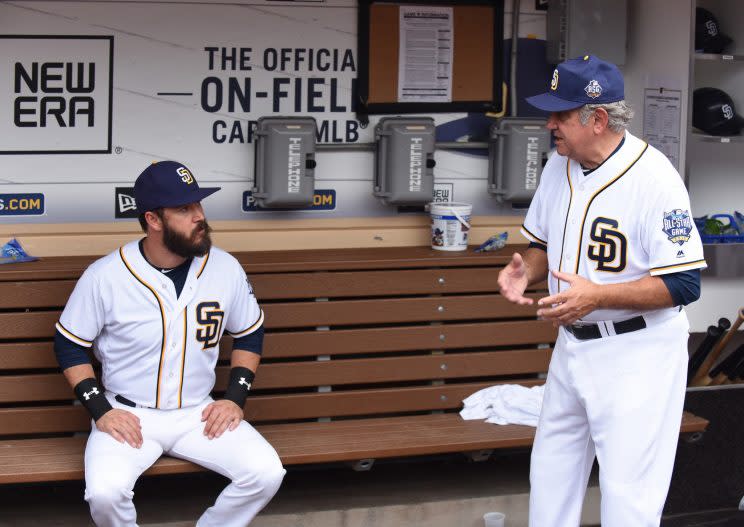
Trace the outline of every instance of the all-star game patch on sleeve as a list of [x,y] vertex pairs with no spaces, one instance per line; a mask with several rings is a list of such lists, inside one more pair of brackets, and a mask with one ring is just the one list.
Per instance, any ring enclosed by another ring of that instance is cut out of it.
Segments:
[[693,220],[688,196],[680,179],[678,186],[676,183],[662,194],[648,213],[645,229],[646,240],[644,240],[649,256],[649,273],[654,276],[695,269],[701,269],[707,266],[704,259],[702,243],[698,232]]

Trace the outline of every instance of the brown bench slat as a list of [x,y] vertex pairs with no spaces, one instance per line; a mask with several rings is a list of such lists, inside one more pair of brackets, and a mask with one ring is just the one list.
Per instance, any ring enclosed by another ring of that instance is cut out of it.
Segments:
[[88,265],[98,258],[98,256],[73,256],[71,257],[60,257],[42,258],[33,262],[10,264],[4,264],[0,278],[0,282],[24,280],[51,280],[72,279],[77,280]]
[[250,422],[263,422],[296,419],[310,419],[320,417],[343,417],[411,412],[423,412],[433,410],[444,410],[460,408],[464,398],[481,389],[498,384],[515,383],[530,386],[545,382],[538,379],[523,380],[516,379],[502,382],[495,381],[475,383],[465,383],[399,388],[393,389],[387,388],[338,391],[323,393],[280,395],[269,395],[250,398],[245,408],[247,417]]
[[0,308],[6,309],[15,308],[33,308],[60,307],[65,305],[70,294],[74,288],[76,280],[58,281],[21,281],[4,283],[0,284]]
[[[308,250],[237,252],[232,253],[249,273],[321,270],[375,269],[390,269],[435,266],[441,267],[498,266],[507,264],[513,251],[524,251],[526,245],[514,245],[504,250],[490,253],[456,252],[436,251],[427,246],[409,247]],[[0,281],[55,279],[77,279],[82,273],[99,256],[61,256],[41,259],[35,262],[3,265],[3,271],[0,275]]]
[[[392,383],[406,381],[446,379],[539,373],[547,370],[552,349],[523,350],[380,358],[269,364],[261,366],[254,385],[254,389],[270,389],[290,387],[337,386],[343,385],[373,383]],[[229,368],[218,368],[217,390],[226,388]]]
[[[269,364],[262,365],[256,380],[253,385],[254,389],[269,389],[398,382],[537,373],[547,371],[551,349],[523,350],[417,356]],[[70,400],[73,395],[64,376],[59,373],[42,374],[10,375],[0,377],[0,403]],[[229,367],[217,367],[216,391],[220,391],[226,388]]]
[[[319,302],[278,303],[263,306],[266,316],[265,325],[266,329],[297,327],[405,322],[532,317],[536,316],[536,306],[516,306],[499,295],[476,295],[472,296],[453,296],[426,298],[407,298]],[[27,312],[14,312],[0,313],[0,338],[51,338],[54,334],[54,325],[59,319],[62,310]],[[539,293],[525,296],[538,300],[543,295]]]
[[525,321],[436,325],[432,326],[395,327],[345,330],[287,332],[268,333],[265,338],[264,356],[274,358],[312,356],[318,355],[320,349],[324,355],[348,354],[435,349],[445,349],[536,344],[555,342],[557,331],[550,322]]
[[[280,328],[310,326],[334,326],[358,324],[400,323],[422,321],[437,321],[502,318],[536,317],[537,306],[518,306],[510,302],[500,295],[448,296],[428,298],[405,298],[362,300],[344,300],[324,302],[304,302],[267,304],[263,306],[266,317],[266,328]],[[525,295],[536,300],[545,295],[538,294]]]
[[[5,408],[0,409],[0,436],[7,435],[55,434],[79,432],[89,432],[91,419],[89,414],[82,406],[70,404],[66,406],[56,406]],[[5,443],[0,442],[0,448]]]
[[[431,410],[449,410],[461,407],[464,398],[478,390],[493,385],[506,383],[507,382],[467,383],[386,389],[349,390],[326,393],[316,393],[269,395],[256,395],[249,398],[245,408],[247,420],[255,423],[271,421],[310,419],[321,417],[332,417],[388,414],[406,412],[425,412]],[[63,433],[88,431],[90,427],[86,411],[81,405],[56,406],[9,408],[0,408],[0,435],[22,435],[40,433]],[[543,380],[535,379],[507,381],[528,386],[540,385]]]
[[53,342],[28,342],[26,343],[0,343],[0,370],[50,368],[57,368],[58,364],[53,351]]
[[427,246],[409,247],[371,248],[280,251],[239,253],[233,253],[249,273],[287,271],[367,269],[389,269],[419,267],[430,267],[503,266],[509,262],[514,251],[524,251],[526,245],[515,245],[500,251],[485,253],[474,253],[471,248],[467,251],[458,252],[436,251]]
[[249,276],[259,300],[292,298],[386,296],[401,295],[475,292],[499,292],[497,281],[498,270],[490,268],[465,268],[463,269],[426,269],[383,271],[330,272],[281,274],[269,274]]
[[[404,298],[361,300],[343,300],[324,302],[298,302],[270,303],[262,306],[266,316],[265,328],[271,328],[382,323],[425,321],[436,321],[469,319],[535,317],[537,306],[516,306],[497,294],[486,295],[449,296],[426,298]],[[61,310],[53,310],[44,315],[34,313],[37,322],[26,322],[30,324],[40,324],[39,334],[46,335],[50,319],[58,320]],[[12,325],[2,334],[9,335],[19,322],[26,319],[30,313],[2,313],[2,320]],[[525,295],[536,300],[545,295],[540,293]]]
[[[487,291],[498,291],[497,283],[498,269],[494,268],[430,269],[379,271],[294,273],[282,274],[260,274],[250,275],[251,282],[259,299],[369,296],[404,294],[416,294]],[[64,305],[77,280],[59,281],[38,281],[3,283],[3,299],[0,303],[2,308],[60,306]]]
[[[407,456],[498,448],[523,447],[530,446],[535,435],[532,427],[513,425],[498,426],[478,421],[462,421],[457,414],[446,414],[396,418],[355,420],[326,423],[313,423],[262,425],[256,427],[276,449],[285,465]],[[0,483],[30,482],[81,479],[83,475],[83,455],[86,438],[82,437],[5,441],[0,446]],[[163,456],[145,473],[150,475],[184,473],[202,469],[189,462]],[[708,421],[685,412],[682,419],[681,432],[686,433],[704,431]]]
[[53,337],[55,329],[55,324],[59,318],[60,311],[45,311],[39,312],[0,313],[0,339],[17,339],[48,338]]
[[[546,343],[556,341],[557,331],[550,322],[527,321],[454,324],[431,326],[395,327],[325,331],[278,332],[266,334],[264,356],[274,358],[312,356],[318,355],[318,350],[323,350],[324,355],[429,349],[449,349],[461,347],[479,347],[495,345],[509,345]],[[0,338],[7,338],[11,335],[21,338],[51,338],[54,334],[54,325],[58,318],[58,312],[33,312],[29,313],[0,313]]]

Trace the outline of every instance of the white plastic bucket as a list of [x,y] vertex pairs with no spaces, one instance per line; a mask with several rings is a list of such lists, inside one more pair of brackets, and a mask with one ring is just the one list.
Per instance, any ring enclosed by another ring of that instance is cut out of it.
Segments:
[[484,514],[484,527],[505,527],[505,514],[498,512],[489,512]]
[[432,248],[437,250],[452,251],[466,250],[468,243],[468,237],[472,208],[471,204],[451,202],[430,203]]

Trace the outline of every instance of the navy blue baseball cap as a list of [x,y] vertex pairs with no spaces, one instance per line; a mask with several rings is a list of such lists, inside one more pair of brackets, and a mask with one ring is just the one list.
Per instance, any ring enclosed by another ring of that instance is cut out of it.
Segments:
[[548,112],[557,112],[575,109],[587,104],[600,104],[616,102],[624,99],[624,80],[618,68],[614,64],[604,61],[593,55],[587,55],[580,58],[571,59],[557,65],[553,74],[548,92],[526,98],[527,102],[535,107]]
[[138,177],[134,186],[134,191],[137,210],[139,214],[162,207],[175,207],[200,201],[217,191],[221,187],[200,188],[190,170],[181,163],[174,161],[161,161],[149,165]]

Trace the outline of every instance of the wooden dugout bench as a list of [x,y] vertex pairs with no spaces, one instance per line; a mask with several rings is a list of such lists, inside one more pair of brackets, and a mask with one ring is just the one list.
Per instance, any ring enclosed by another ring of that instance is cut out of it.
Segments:
[[[365,460],[531,446],[534,428],[514,425],[502,426],[462,420],[457,413],[465,397],[480,389],[499,383],[518,383],[529,386],[542,383],[557,332],[550,324],[536,319],[535,308],[512,305],[498,294],[497,272],[510,259],[511,249],[488,253],[434,251],[427,247],[236,253],[248,273],[267,318],[263,360],[246,407],[246,417],[276,449],[285,465]],[[91,422],[58,369],[53,350],[54,325],[79,276],[94,257],[54,257],[35,262],[0,266],[0,484],[83,479],[83,450]],[[146,474],[170,474],[204,470],[189,462],[163,456]],[[686,413],[680,430],[684,433],[703,432],[708,421]],[[215,393],[226,388],[229,352],[222,351]],[[547,294],[540,288],[530,292],[536,299]]]

